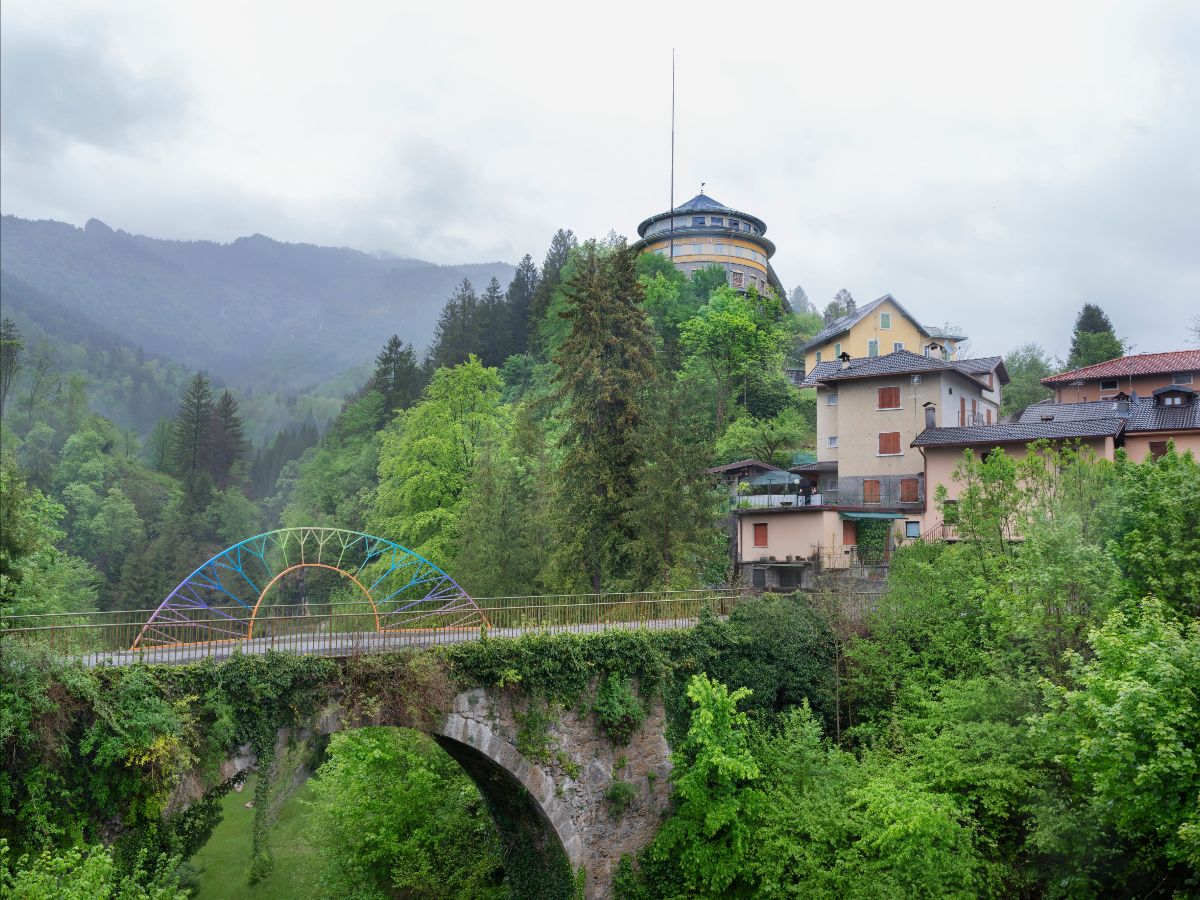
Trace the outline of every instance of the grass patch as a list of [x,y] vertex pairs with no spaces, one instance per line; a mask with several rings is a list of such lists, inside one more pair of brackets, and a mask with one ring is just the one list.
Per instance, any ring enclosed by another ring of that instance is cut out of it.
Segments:
[[269,837],[276,862],[272,875],[254,886],[248,885],[255,810],[245,808],[244,804],[254,798],[255,776],[250,776],[242,793],[231,792],[222,799],[223,817],[207,844],[196,853],[191,862],[200,872],[194,900],[288,900],[299,897],[316,897],[321,895],[318,855],[305,835],[308,823],[307,809],[303,803],[310,798],[310,784],[306,782],[284,804]]

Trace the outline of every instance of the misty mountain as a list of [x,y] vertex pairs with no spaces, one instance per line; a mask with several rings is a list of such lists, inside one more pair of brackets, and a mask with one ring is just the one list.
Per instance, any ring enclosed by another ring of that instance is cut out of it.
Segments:
[[79,317],[80,328],[91,323],[149,351],[220,376],[227,382],[260,389],[305,387],[371,360],[392,332],[420,348],[430,341],[443,303],[464,276],[481,289],[493,275],[507,286],[514,267],[501,262],[448,266],[339,248],[282,243],[258,234],[228,243],[162,240],[115,230],[93,218],[82,228],[54,221],[32,221],[5,215],[0,223],[0,268]]

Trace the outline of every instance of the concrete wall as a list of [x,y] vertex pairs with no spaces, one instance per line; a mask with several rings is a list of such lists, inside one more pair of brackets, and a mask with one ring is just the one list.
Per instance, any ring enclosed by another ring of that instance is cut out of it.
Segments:
[[[840,518],[836,511],[811,508],[793,508],[785,510],[758,510],[738,513],[738,545],[740,562],[757,562],[763,557],[775,556],[778,562],[784,562],[788,556],[806,560],[815,553],[818,547],[841,546]],[[754,527],[756,523],[767,523],[768,538],[767,547],[754,547]]]
[[1141,463],[1150,452],[1150,443],[1170,440],[1174,442],[1176,451],[1180,453],[1191,451],[1196,458],[1200,459],[1200,433],[1179,433],[1158,432],[1131,435],[1127,433],[1125,437],[1125,449],[1130,459]]
[[[939,484],[947,487],[948,499],[954,500],[959,496],[961,485],[953,479],[954,468],[962,458],[966,447],[924,447],[925,475],[930,505],[926,515],[927,528],[942,520],[932,500]],[[1080,441],[1083,446],[1093,451],[1100,458],[1113,459],[1115,451],[1114,438],[1106,437]],[[1020,459],[1028,454],[1027,443],[1007,443],[1000,445],[1009,457]],[[970,448],[977,457],[993,448],[981,446]]]

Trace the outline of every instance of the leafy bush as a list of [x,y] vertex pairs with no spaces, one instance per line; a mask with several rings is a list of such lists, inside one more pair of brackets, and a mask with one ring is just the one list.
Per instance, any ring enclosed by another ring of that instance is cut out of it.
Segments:
[[613,742],[619,744],[626,744],[641,725],[645,717],[645,709],[628,680],[615,673],[610,673],[599,682],[593,709],[599,722]]

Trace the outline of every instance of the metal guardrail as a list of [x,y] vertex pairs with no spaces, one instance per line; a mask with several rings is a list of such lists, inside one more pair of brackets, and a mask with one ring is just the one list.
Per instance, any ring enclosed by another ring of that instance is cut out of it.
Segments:
[[58,656],[76,659],[88,666],[145,663],[194,663],[209,658],[221,659],[237,654],[260,654],[274,650],[321,656],[352,656],[475,640],[484,635],[510,637],[533,633],[595,633],[615,629],[671,630],[693,626],[705,609],[717,616],[727,615],[748,593],[735,589],[712,590],[476,598],[487,625],[465,625],[450,617],[442,622],[418,612],[409,624],[400,619],[385,630],[378,630],[374,607],[368,602],[317,603],[273,606],[257,615],[251,636],[232,634],[231,626],[245,610],[231,607],[193,614],[188,620],[171,626],[171,640],[140,644],[136,650],[131,648],[154,610],[48,614],[0,617],[0,652],[7,644],[41,649]]

